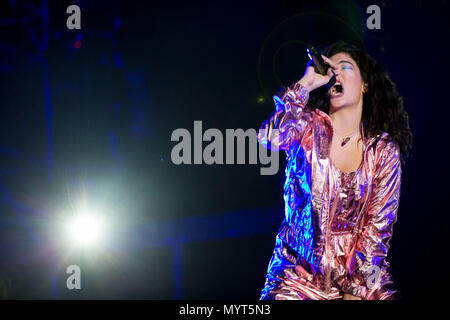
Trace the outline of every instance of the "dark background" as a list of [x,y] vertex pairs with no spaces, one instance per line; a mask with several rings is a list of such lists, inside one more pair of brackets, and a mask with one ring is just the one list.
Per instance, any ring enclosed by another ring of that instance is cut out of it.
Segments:
[[[306,64],[305,43],[309,42],[321,47],[340,39],[365,46],[369,53],[388,70],[404,100],[414,138],[413,151],[403,170],[400,208],[389,255],[393,276],[405,299],[432,298],[446,280],[445,262],[449,250],[445,243],[449,220],[446,205],[447,94],[448,60],[448,1],[230,1],[175,2],[119,1],[1,1],[0,13],[0,298],[7,299],[99,298],[198,299],[258,299],[283,213],[284,154],[280,154],[280,168],[276,176],[260,176],[260,165],[174,165],[169,156],[175,143],[169,139],[176,128],[185,128],[193,134],[193,121],[201,119],[204,131],[209,128],[257,129],[274,109],[271,97],[279,88],[301,79]],[[108,247],[98,252],[70,252],[56,237],[60,219],[84,197],[109,214],[114,225]],[[65,286],[65,267],[76,263],[82,268],[82,291],[68,291]],[[66,7],[75,3],[81,7],[81,30],[67,30]],[[381,7],[381,30],[368,30],[366,8],[373,3]]]

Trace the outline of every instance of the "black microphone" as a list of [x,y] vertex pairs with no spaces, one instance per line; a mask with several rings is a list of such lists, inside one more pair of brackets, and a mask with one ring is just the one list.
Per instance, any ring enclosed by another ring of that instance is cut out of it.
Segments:
[[[331,66],[323,60],[322,56],[319,53],[315,48],[315,47],[311,45],[307,47],[307,52],[310,59],[311,60],[312,60],[315,71],[320,74],[325,75],[327,74],[327,70],[332,67]],[[333,74],[333,75],[330,80],[326,85],[327,89],[331,88],[335,83],[336,81],[336,76],[333,70],[331,70]]]

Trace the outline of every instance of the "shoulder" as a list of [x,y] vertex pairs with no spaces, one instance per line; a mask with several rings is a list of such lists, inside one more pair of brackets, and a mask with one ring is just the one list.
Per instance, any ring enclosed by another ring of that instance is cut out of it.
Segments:
[[377,152],[381,157],[386,158],[386,157],[391,158],[400,158],[400,148],[398,144],[387,132],[383,132],[379,137],[379,138],[376,144],[376,148]]
[[391,137],[388,132],[383,132],[367,139],[368,141],[367,146],[370,151],[373,152],[376,158],[390,156],[400,156],[400,148],[396,140]]
[[375,168],[378,174],[388,171],[397,171],[401,172],[401,155],[400,148],[398,144],[387,132],[382,132],[384,133],[378,135],[375,142],[373,144],[373,148],[375,164]]

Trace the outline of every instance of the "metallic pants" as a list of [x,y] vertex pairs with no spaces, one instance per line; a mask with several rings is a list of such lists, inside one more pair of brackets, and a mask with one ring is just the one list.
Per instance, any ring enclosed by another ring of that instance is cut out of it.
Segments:
[[312,269],[306,261],[297,255],[297,253],[293,250],[279,238],[277,237],[274,251],[270,261],[267,273],[265,285],[261,292],[260,300],[330,300],[343,299],[343,293],[338,289],[332,286],[329,293],[325,292],[323,284],[323,274]]

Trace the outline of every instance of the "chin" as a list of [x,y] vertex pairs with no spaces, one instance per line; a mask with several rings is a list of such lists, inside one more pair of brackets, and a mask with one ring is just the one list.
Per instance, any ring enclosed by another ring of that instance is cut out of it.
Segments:
[[335,109],[340,109],[349,106],[355,105],[359,102],[356,100],[356,101],[352,99],[352,100],[347,99],[344,97],[340,97],[338,98],[330,99],[330,104],[329,102],[330,107],[334,108]]
[[334,100],[330,100],[330,107],[335,108],[333,109],[338,109],[346,106],[347,105],[346,101],[345,101],[341,99],[332,99]]

